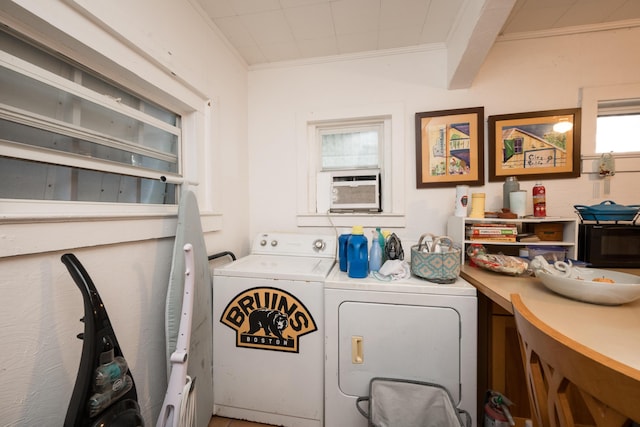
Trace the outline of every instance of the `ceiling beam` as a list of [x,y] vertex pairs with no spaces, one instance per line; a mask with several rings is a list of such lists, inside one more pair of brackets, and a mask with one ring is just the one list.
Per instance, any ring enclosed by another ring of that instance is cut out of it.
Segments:
[[515,4],[517,0],[466,0],[449,35],[446,43],[447,47],[447,89],[462,89],[470,87]]

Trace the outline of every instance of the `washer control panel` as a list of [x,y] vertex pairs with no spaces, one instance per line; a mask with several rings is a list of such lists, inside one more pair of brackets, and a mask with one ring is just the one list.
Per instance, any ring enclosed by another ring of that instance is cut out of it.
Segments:
[[331,235],[305,234],[273,232],[275,233],[259,233],[254,240],[251,253],[258,254],[321,257],[328,257],[335,258],[336,250],[336,237]]

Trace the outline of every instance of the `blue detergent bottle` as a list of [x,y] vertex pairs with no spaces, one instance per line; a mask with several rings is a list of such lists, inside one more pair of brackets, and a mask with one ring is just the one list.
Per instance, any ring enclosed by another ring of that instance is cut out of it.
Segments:
[[349,277],[356,278],[366,278],[368,275],[368,240],[364,235],[362,226],[353,226],[351,235],[348,239],[347,248],[347,272]]
[[341,234],[339,237],[339,266],[341,271],[347,272],[347,251],[348,239],[350,236],[350,234]]

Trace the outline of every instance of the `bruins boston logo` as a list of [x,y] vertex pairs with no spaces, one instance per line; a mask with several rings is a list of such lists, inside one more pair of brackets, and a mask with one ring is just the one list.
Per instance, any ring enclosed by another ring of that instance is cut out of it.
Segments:
[[257,287],[244,291],[233,298],[222,313],[220,322],[236,331],[236,346],[261,349],[294,352],[299,352],[299,338],[318,329],[312,316],[302,302],[286,291],[277,288],[265,287]]

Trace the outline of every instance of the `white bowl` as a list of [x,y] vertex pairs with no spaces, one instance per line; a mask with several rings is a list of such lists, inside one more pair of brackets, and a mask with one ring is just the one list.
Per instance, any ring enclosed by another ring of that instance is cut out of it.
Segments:
[[[605,305],[618,305],[628,303],[640,298],[640,276],[603,269],[579,268],[574,267],[569,277],[562,277],[542,271],[537,272],[536,275],[547,288],[561,295],[584,302]],[[603,277],[611,279],[616,283],[594,282],[593,279]]]

